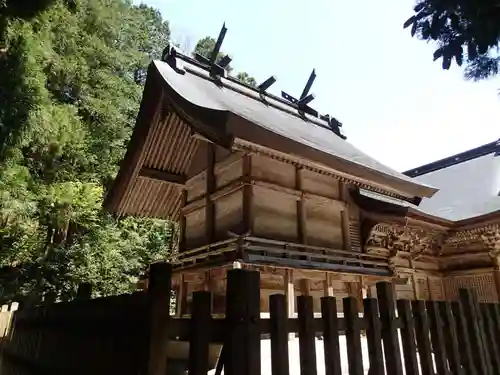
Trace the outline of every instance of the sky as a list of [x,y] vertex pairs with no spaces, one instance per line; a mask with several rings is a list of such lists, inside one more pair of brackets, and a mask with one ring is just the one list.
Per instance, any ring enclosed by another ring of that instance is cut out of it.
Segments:
[[376,1],[314,0],[303,1],[293,0],[209,0],[135,0],[157,8],[171,25],[172,39],[186,49],[192,49],[200,38],[207,36],[217,37],[224,21],[228,30],[221,49],[232,56],[234,71],[246,71],[260,82],[272,75],[278,77],[273,90],[276,94],[283,90],[296,96],[300,95],[312,69],[316,69],[317,77],[311,90],[317,98],[310,105],[323,114],[329,113],[343,123],[343,131],[350,143],[392,168],[403,171],[497,140],[500,136],[500,78],[479,82],[464,81],[462,69],[455,66],[448,71],[442,70],[440,61],[432,62],[433,45],[410,37],[409,31],[402,28],[404,21],[412,15],[413,0],[380,0]]

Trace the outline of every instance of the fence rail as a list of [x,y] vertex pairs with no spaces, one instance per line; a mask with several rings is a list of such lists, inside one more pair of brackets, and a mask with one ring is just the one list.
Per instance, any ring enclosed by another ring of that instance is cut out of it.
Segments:
[[[192,315],[188,318],[174,318],[169,316],[171,269],[169,264],[157,264],[151,268],[148,291],[129,295],[51,304],[12,311],[3,308],[0,314],[1,375],[48,374],[137,374],[160,375],[180,373],[185,367],[190,375],[205,375],[214,366],[221,351],[217,372],[224,371],[224,375],[256,375],[269,372],[273,375],[287,375],[293,372],[289,342],[290,333],[298,333],[298,363],[301,375],[314,375],[324,372],[317,365],[324,366],[325,375],[404,375],[456,374],[461,375],[500,375],[500,306],[496,304],[479,304],[470,290],[462,290],[458,302],[395,300],[391,283],[377,284],[377,298],[365,298],[362,305],[353,297],[343,298],[343,318],[337,312],[337,300],[333,297],[321,297],[321,318],[315,318],[311,296],[297,296],[297,318],[289,318],[286,297],[280,293],[269,296],[269,318],[262,320],[260,312],[260,277],[257,271],[238,269],[228,271],[225,318],[215,318],[211,313],[212,298],[209,292],[194,292]],[[268,372],[261,364],[261,339],[263,335],[270,337],[270,368]],[[367,345],[367,360],[363,361],[363,343]],[[347,369],[341,365],[346,351]],[[317,345],[317,335],[322,336],[322,346]],[[318,364],[318,355],[324,360]]]

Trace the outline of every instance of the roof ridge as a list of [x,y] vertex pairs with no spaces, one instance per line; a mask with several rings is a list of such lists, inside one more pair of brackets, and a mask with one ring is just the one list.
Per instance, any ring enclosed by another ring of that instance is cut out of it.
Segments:
[[498,157],[500,154],[500,139],[456,154],[421,166],[403,172],[403,174],[412,177],[417,177],[423,175],[455,165],[474,159],[493,153]]
[[[259,86],[254,87],[228,74],[226,70],[222,68],[218,71],[218,76],[212,77],[211,67],[186,54],[174,45],[167,45],[162,54],[161,60],[169,65],[175,70],[183,74],[185,69],[176,65],[176,58],[208,73],[208,77],[201,78],[208,79],[221,86],[244,95],[246,94],[230,84],[223,82],[222,78],[235,85],[255,93],[255,96],[245,95],[248,97],[254,100],[269,104],[281,111],[290,112],[285,109],[271,103],[266,99],[271,99],[282,105],[289,107],[293,110],[295,116],[303,119],[303,120],[331,131],[341,138],[346,139],[345,135],[341,131],[342,123],[329,114],[323,115],[309,107],[310,111],[305,110],[297,103],[267,92],[267,88],[261,90]],[[198,75],[193,69],[188,68],[189,72]]]

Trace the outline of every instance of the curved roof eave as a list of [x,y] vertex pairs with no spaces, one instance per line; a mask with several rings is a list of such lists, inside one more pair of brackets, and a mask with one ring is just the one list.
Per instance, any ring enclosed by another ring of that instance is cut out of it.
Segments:
[[[260,100],[258,92],[252,90],[242,86],[234,89],[234,83],[224,79],[222,85],[216,85],[210,77],[209,73],[197,67],[184,65],[184,74],[179,73],[179,69],[173,69],[169,64],[159,61],[153,61],[154,67],[166,85],[180,97],[192,105],[217,112],[228,112],[274,134],[302,147],[294,147],[294,153],[317,162],[353,175],[364,178],[368,178],[393,188],[404,193],[409,196],[424,197],[430,197],[436,193],[438,189],[429,186],[418,182],[386,166],[360,151],[328,129],[316,124],[319,119],[312,121],[306,121],[301,117],[280,109],[284,104]],[[248,130],[242,127],[230,126],[231,137],[245,134],[243,138],[258,144],[259,140],[250,134]],[[224,131],[227,124],[217,124],[212,121],[210,125],[217,130]]]

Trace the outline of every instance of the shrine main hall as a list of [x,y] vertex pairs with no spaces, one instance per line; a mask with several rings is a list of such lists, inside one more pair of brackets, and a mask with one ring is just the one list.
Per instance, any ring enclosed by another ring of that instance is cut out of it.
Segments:
[[131,215],[170,219],[179,224],[179,249],[167,259],[174,264],[174,285],[178,295],[177,314],[190,313],[192,291],[200,290],[213,291],[213,313],[224,312],[225,279],[227,270],[234,267],[258,269],[261,276],[262,311],[268,311],[267,295],[284,292],[288,296],[290,313],[294,313],[293,296],[303,295],[363,298],[374,294],[374,283],[383,280],[392,280],[398,299],[455,300],[461,287],[473,288],[481,301],[498,301],[500,293],[500,157],[500,144],[496,141],[402,173],[385,166],[356,148],[343,137],[340,123],[332,116],[320,114],[311,107],[312,96],[308,92],[315,76],[311,75],[302,95],[296,98],[289,94],[273,95],[267,89],[277,81],[273,76],[256,86],[248,85],[228,75],[221,64],[209,59],[184,55],[173,47],[167,47],[162,60],[150,63],[137,121],[118,175],[105,200],[105,209],[120,216]]

